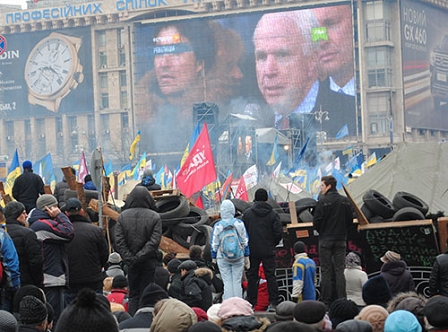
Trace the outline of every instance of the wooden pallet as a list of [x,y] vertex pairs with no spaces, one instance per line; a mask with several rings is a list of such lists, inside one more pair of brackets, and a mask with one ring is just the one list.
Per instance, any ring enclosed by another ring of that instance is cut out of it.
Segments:
[[151,194],[156,201],[160,199],[164,199],[172,197],[177,197],[182,195],[179,189],[170,189],[168,190],[154,190],[150,191]]

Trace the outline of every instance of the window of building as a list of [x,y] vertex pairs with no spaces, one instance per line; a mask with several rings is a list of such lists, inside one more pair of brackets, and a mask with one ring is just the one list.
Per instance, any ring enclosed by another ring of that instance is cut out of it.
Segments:
[[368,81],[369,87],[379,87],[392,86],[392,71],[391,50],[386,47],[376,47],[367,49],[367,59],[368,77]]
[[125,50],[123,49],[119,49],[119,65],[123,67],[126,65],[126,57]]
[[100,87],[103,89],[107,89],[108,87],[108,73],[99,73],[100,81]]
[[120,91],[120,104],[122,109],[127,108],[128,108],[128,97],[126,89],[125,91]]
[[118,45],[120,45],[122,49],[123,48],[125,43],[125,29],[123,28],[121,28],[117,30],[117,35]]
[[390,96],[386,93],[384,94],[369,94],[367,104],[369,115],[370,130],[370,134],[375,135],[383,135],[389,133]]
[[120,71],[119,77],[120,87],[125,87],[127,86],[127,82],[126,71]]
[[123,112],[122,114],[121,112],[121,118],[122,128],[129,128],[129,116],[127,112]]
[[100,68],[107,68],[107,56],[106,52],[102,51],[100,52],[99,53],[99,62]]
[[102,133],[103,137],[109,138],[110,136],[110,119],[109,114],[102,114],[100,115],[100,119],[102,126]]
[[88,123],[88,147],[90,151],[93,151],[95,148],[97,144],[96,144],[95,125],[95,120],[94,115],[88,115],[87,119]]
[[365,19],[369,21],[370,20],[376,20],[383,19],[384,17],[383,1],[373,1],[369,2],[365,2]]
[[389,20],[377,20],[375,21],[371,21],[367,22],[366,37],[368,42],[381,41],[390,41],[391,39],[391,35],[390,31],[391,29],[391,25]]
[[103,30],[99,30],[101,31],[97,31],[97,42],[99,47],[105,47],[106,45],[106,32]]
[[107,93],[101,93],[101,108],[104,109],[110,108],[109,107],[109,94]]

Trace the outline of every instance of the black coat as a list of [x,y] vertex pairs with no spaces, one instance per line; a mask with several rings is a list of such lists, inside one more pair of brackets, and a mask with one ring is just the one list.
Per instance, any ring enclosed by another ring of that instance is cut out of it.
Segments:
[[410,272],[407,268],[406,262],[400,260],[383,264],[380,275],[384,277],[387,282],[389,286],[392,297],[396,295],[401,292],[415,291],[415,284],[412,276]]
[[16,178],[12,190],[12,194],[15,199],[25,205],[27,212],[31,211],[30,210],[30,206],[32,208],[36,207],[36,202],[39,196],[44,194],[44,184],[42,178],[38,175],[30,171],[26,171]]
[[103,278],[102,269],[107,262],[109,253],[106,239],[101,228],[92,224],[84,216],[78,215],[72,215],[68,217],[72,223],[74,228],[75,238],[66,246],[69,262],[69,285],[71,288],[78,289],[82,287],[89,287],[93,289],[102,287],[102,282]]
[[272,206],[265,202],[260,202],[256,201],[252,207],[244,212],[242,219],[245,225],[248,235],[249,241],[250,255],[254,257],[260,257],[258,258],[269,257],[275,255],[275,248],[282,238],[283,227],[282,226],[279,215],[273,210]]
[[14,219],[6,219],[6,225],[7,231],[14,243],[19,259],[19,264],[21,286],[28,285],[34,285],[41,288],[43,281],[43,260],[42,243],[37,238],[36,233],[32,230],[25,227],[18,221]]
[[437,295],[448,296],[448,249],[445,253],[437,256],[432,269],[429,280],[429,294],[427,294],[431,297]]
[[211,307],[213,300],[211,285],[212,273],[211,269],[205,268],[197,268],[199,269],[189,271],[181,278],[182,284],[181,300],[191,307],[197,307],[202,308],[205,312]]
[[348,198],[339,194],[335,189],[331,189],[326,194],[321,196],[314,210],[313,225],[314,229],[319,233],[319,240],[334,240],[338,241],[342,240],[346,240],[347,235],[347,231],[353,224],[353,216],[351,204]]

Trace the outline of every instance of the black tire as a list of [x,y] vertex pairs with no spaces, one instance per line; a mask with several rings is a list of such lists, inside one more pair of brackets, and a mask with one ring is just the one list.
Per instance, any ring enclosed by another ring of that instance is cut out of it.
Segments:
[[204,210],[191,205],[189,214],[185,217],[178,223],[173,226],[172,229],[173,232],[184,236],[192,235],[194,228],[196,228],[207,223],[209,220],[208,214]]
[[361,211],[364,215],[369,222],[370,220],[374,215],[370,209],[365,205],[367,204],[363,204],[360,209]]
[[189,249],[191,244],[192,244],[191,239],[190,237],[190,242],[187,241],[188,237],[189,236],[184,236],[174,233],[172,233],[172,239],[177,243],[183,247]]
[[383,218],[387,219],[392,218],[396,211],[392,203],[388,198],[377,191],[372,189],[370,189],[365,193],[363,197],[363,201],[369,209],[375,215],[381,216]]
[[308,210],[304,210],[299,213],[298,218],[300,222],[313,222],[313,214]]
[[311,198],[304,198],[297,200],[295,203],[297,215],[299,215],[302,211],[306,210],[310,210],[310,212],[316,207],[317,203],[317,202],[315,199]]
[[210,242],[211,233],[213,228],[207,225],[202,225],[198,227],[197,227],[193,233],[190,239],[190,244],[192,245],[196,245],[203,246]]
[[[84,190],[85,195],[86,199],[86,204],[88,205],[91,199],[98,199],[98,191],[92,190]],[[64,194],[65,201],[66,203],[69,198],[78,198],[76,190],[73,190],[67,189]]]
[[165,226],[171,226],[176,224],[180,222],[181,218],[186,217],[189,213],[190,209],[188,201],[185,196],[176,196],[156,201],[155,206],[156,204],[156,209],[160,216]]
[[392,217],[392,221],[408,221],[419,220],[423,220],[426,218],[425,217],[422,212],[418,209],[411,207],[404,207],[396,212]]
[[291,223],[291,217],[289,213],[278,213],[278,214],[280,218],[281,224],[284,226]]
[[428,213],[429,207],[427,203],[426,203],[418,197],[412,194],[405,192],[401,191],[396,193],[393,199],[393,206],[398,210],[399,210],[406,207],[412,207],[417,209],[421,211],[424,216]]
[[237,198],[231,199],[231,201],[234,204],[236,212],[239,212],[239,214],[243,214],[245,210],[246,210],[251,207],[251,204],[240,199],[235,199]]

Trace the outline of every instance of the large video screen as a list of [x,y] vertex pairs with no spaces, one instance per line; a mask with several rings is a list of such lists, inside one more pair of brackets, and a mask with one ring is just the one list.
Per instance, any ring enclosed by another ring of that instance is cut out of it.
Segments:
[[401,6],[403,70],[405,107],[405,125],[409,128],[448,130],[448,25],[443,23],[448,20],[448,13],[422,2],[405,0],[401,2]]
[[[134,93],[137,129],[141,131],[140,149],[151,155],[162,155],[165,161],[171,158],[178,161],[183,152],[197,122],[208,122],[209,132],[219,131],[212,136],[218,140],[224,136],[234,145],[236,152],[248,149],[256,143],[256,134],[252,134],[248,145],[246,136],[242,137],[238,127],[246,127],[256,133],[256,128],[273,128],[287,132],[292,127],[315,142],[334,140],[341,137],[353,137],[358,134],[355,104],[353,33],[353,17],[351,5],[345,3],[335,6],[268,13],[252,13],[216,18],[203,18],[137,25],[134,34],[134,75],[136,82]],[[239,155],[251,155],[247,151]]]
[[6,51],[0,55],[0,110],[6,119],[23,118],[34,116],[47,116],[57,114],[68,114],[93,113],[93,95],[92,58],[90,28],[80,28],[49,31],[29,32],[2,36],[6,41]]

